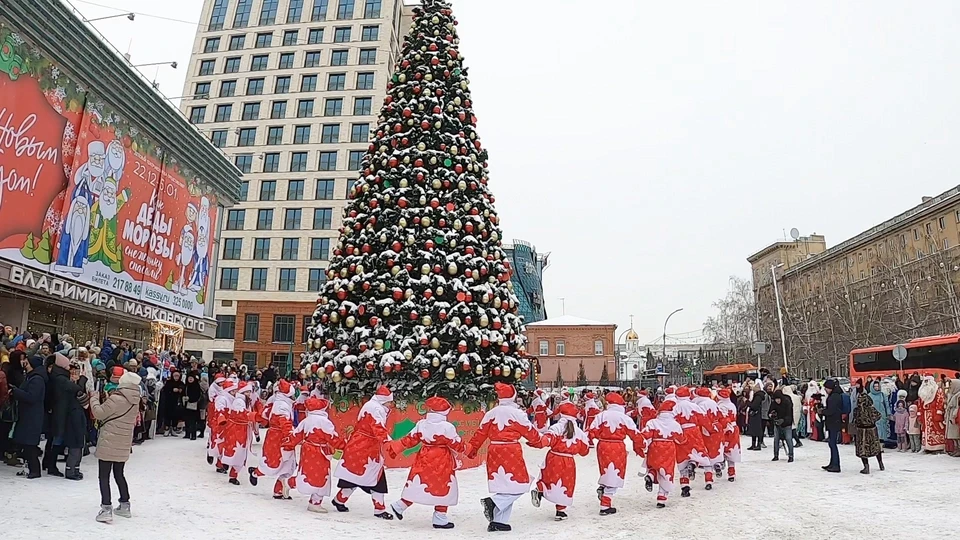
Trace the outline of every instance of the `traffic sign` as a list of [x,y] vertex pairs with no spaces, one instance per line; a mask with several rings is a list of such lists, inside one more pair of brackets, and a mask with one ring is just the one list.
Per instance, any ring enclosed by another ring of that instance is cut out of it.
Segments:
[[907,355],[907,349],[902,345],[898,345],[893,349],[892,354],[895,360],[901,362],[906,359]]

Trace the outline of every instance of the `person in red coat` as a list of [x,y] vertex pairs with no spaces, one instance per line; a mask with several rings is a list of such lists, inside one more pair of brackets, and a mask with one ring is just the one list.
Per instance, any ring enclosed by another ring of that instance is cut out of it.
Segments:
[[736,406],[731,400],[731,391],[727,388],[721,388],[717,394],[717,401],[720,414],[719,421],[723,438],[723,458],[727,465],[728,482],[734,482],[736,471],[735,464],[741,461],[741,454],[740,441],[741,435],[737,421],[737,411]]
[[638,429],[642,429],[648,421],[656,417],[657,415],[657,410],[651,402],[649,398],[646,390],[641,390],[638,395],[637,404],[637,419]]
[[497,405],[489,410],[483,417],[480,427],[467,446],[467,456],[472,459],[476,457],[482,445],[489,439],[490,443],[487,451],[486,464],[489,491],[491,496],[481,500],[484,514],[489,523],[488,532],[510,531],[512,527],[508,524],[512,511],[513,503],[521,496],[529,491],[530,480],[519,441],[522,437],[535,445],[541,441],[541,434],[528,419],[527,414],[515,403],[516,389],[512,384],[495,383],[495,391],[499,400]]
[[612,498],[624,484],[627,459],[627,450],[624,444],[624,439],[628,437],[633,441],[635,452],[640,438],[636,425],[625,413],[623,396],[612,392],[606,395],[607,409],[598,414],[587,433],[589,438],[598,440],[597,449],[597,456],[600,474],[597,494],[600,501],[600,515],[613,515],[617,510],[612,505]]
[[532,503],[536,507],[540,507],[541,499],[545,498],[556,505],[555,521],[567,520],[566,508],[573,504],[573,495],[576,483],[576,465],[573,455],[586,456],[589,452],[588,439],[586,433],[578,427],[574,416],[577,412],[575,406],[566,402],[556,409],[560,420],[551,427],[538,444],[528,443],[531,447],[549,447],[534,488],[531,492]]
[[207,407],[206,423],[209,430],[209,438],[207,444],[207,460],[208,464],[213,464],[214,460],[218,458],[219,454],[217,447],[218,430],[217,419],[220,413],[216,408],[216,400],[222,394],[227,393],[220,387],[227,379],[222,376],[217,376],[213,382],[208,386],[208,395],[209,401]]
[[309,496],[308,512],[328,513],[322,505],[323,498],[330,495],[332,490],[331,473],[331,456],[335,451],[343,448],[343,440],[328,417],[327,410],[329,403],[326,399],[311,397],[304,401],[306,414],[292,434],[282,445],[282,449],[293,452],[300,445],[300,459],[295,482],[298,492]]
[[394,398],[392,392],[385,386],[380,386],[375,394],[363,406],[358,415],[358,419],[345,446],[343,456],[337,471],[339,491],[332,501],[333,506],[340,512],[347,512],[346,502],[352,493],[358,488],[371,495],[375,517],[392,521],[393,515],[386,511],[384,499],[387,490],[382,453],[382,447],[389,439],[387,424],[391,404]]
[[274,487],[274,499],[290,499],[289,490],[292,486],[288,479],[292,478],[296,470],[296,457],[294,452],[282,449],[282,445],[292,434],[294,429],[293,422],[293,397],[296,390],[286,380],[281,379],[274,388],[274,393],[264,410],[268,417],[268,431],[263,443],[261,461],[259,467],[252,467],[248,469],[250,483],[256,487],[258,481],[258,477],[265,476],[277,478]]
[[[588,429],[592,425],[594,420],[601,410],[595,401],[596,395],[591,391],[587,391],[585,395],[585,399],[583,407],[584,429]],[[589,440],[589,447],[593,448],[593,441]]]
[[544,400],[542,388],[535,391],[535,395],[527,412],[533,416],[533,423],[540,433],[545,433],[549,426],[548,419],[552,413]]
[[676,405],[674,409],[676,419],[683,429],[685,437],[685,443],[677,447],[677,458],[678,468],[680,475],[681,497],[690,497],[690,480],[698,467],[710,467],[710,460],[707,454],[702,434],[703,430],[709,430],[711,427],[702,409],[691,401],[691,390],[686,386],[677,388],[675,393],[676,399]]
[[384,449],[392,459],[402,451],[422,445],[415,458],[399,500],[391,504],[391,509],[398,520],[402,520],[404,511],[415,503],[434,506],[433,527],[437,529],[452,529],[455,525],[447,517],[448,506],[455,506],[458,502],[459,493],[456,471],[460,466],[458,455],[464,451],[464,444],[454,425],[445,419],[452,408],[448,400],[435,396],[424,401],[427,411],[425,418],[419,421],[410,433],[400,439],[384,445]]
[[229,467],[229,483],[239,485],[238,470],[245,466],[249,448],[250,430],[250,423],[255,420],[255,414],[250,409],[250,403],[248,396],[253,389],[252,384],[248,382],[242,382],[238,387],[228,409],[221,414],[219,422],[221,426],[221,460],[224,466]]
[[676,403],[672,401],[665,401],[661,406],[657,416],[646,423],[641,432],[640,454],[644,456],[646,465],[645,487],[648,492],[652,492],[654,483],[658,484],[657,507],[664,508],[669,494],[672,490],[677,460],[678,447],[686,443],[683,430],[675,418],[674,410]]
[[712,397],[712,390],[707,387],[698,387],[696,391],[696,397],[691,400],[703,411],[707,426],[701,430],[707,457],[710,461],[710,467],[704,467],[705,489],[711,491],[715,473],[718,477],[722,476],[722,470],[723,454],[722,450],[723,436],[723,431],[720,425],[720,412],[717,404]]

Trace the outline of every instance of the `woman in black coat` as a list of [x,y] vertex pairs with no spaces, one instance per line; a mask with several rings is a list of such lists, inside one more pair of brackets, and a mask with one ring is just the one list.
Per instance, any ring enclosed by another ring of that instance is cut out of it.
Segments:
[[183,398],[185,394],[185,385],[181,378],[181,374],[178,370],[171,373],[171,378],[166,381],[161,389],[160,404],[165,425],[164,436],[172,436],[174,430],[182,418],[183,402]]
[[14,428],[13,441],[23,449],[23,456],[28,466],[27,478],[32,479],[41,477],[41,469],[39,459],[39,443],[44,421],[45,411],[44,400],[47,383],[47,374],[43,367],[43,358],[36,356],[28,359],[24,356],[22,360],[26,373],[22,384],[18,387],[11,388],[13,399],[17,400],[18,408],[18,420]]
[[200,415],[200,409],[205,406],[203,399],[203,393],[197,376],[192,371],[187,377],[187,381],[185,387],[186,402],[183,412],[183,416],[186,424],[184,437],[194,441],[201,426]]
[[760,451],[762,448],[761,444],[763,436],[763,422],[761,412],[764,396],[764,392],[755,382],[750,388],[752,396],[750,399],[748,407],[748,433],[751,437],[751,445],[748,450]]

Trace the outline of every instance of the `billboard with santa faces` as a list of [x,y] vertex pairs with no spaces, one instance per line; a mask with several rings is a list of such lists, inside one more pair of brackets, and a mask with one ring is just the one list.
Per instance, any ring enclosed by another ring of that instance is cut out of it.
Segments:
[[217,199],[212,190],[190,174],[174,156],[168,155],[138,126],[131,124],[91,90],[83,88],[6,27],[0,26],[0,216],[0,258],[58,274],[62,277],[188,315],[202,317],[208,291],[216,225]]

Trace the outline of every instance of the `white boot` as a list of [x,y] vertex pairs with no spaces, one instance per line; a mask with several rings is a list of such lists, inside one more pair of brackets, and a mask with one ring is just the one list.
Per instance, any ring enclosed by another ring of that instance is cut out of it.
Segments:
[[101,508],[96,518],[96,522],[107,523],[112,523],[113,519],[113,511],[111,505],[101,505]]
[[308,511],[312,512],[325,514],[328,512],[326,508],[322,506],[318,503],[319,504],[308,503]]

